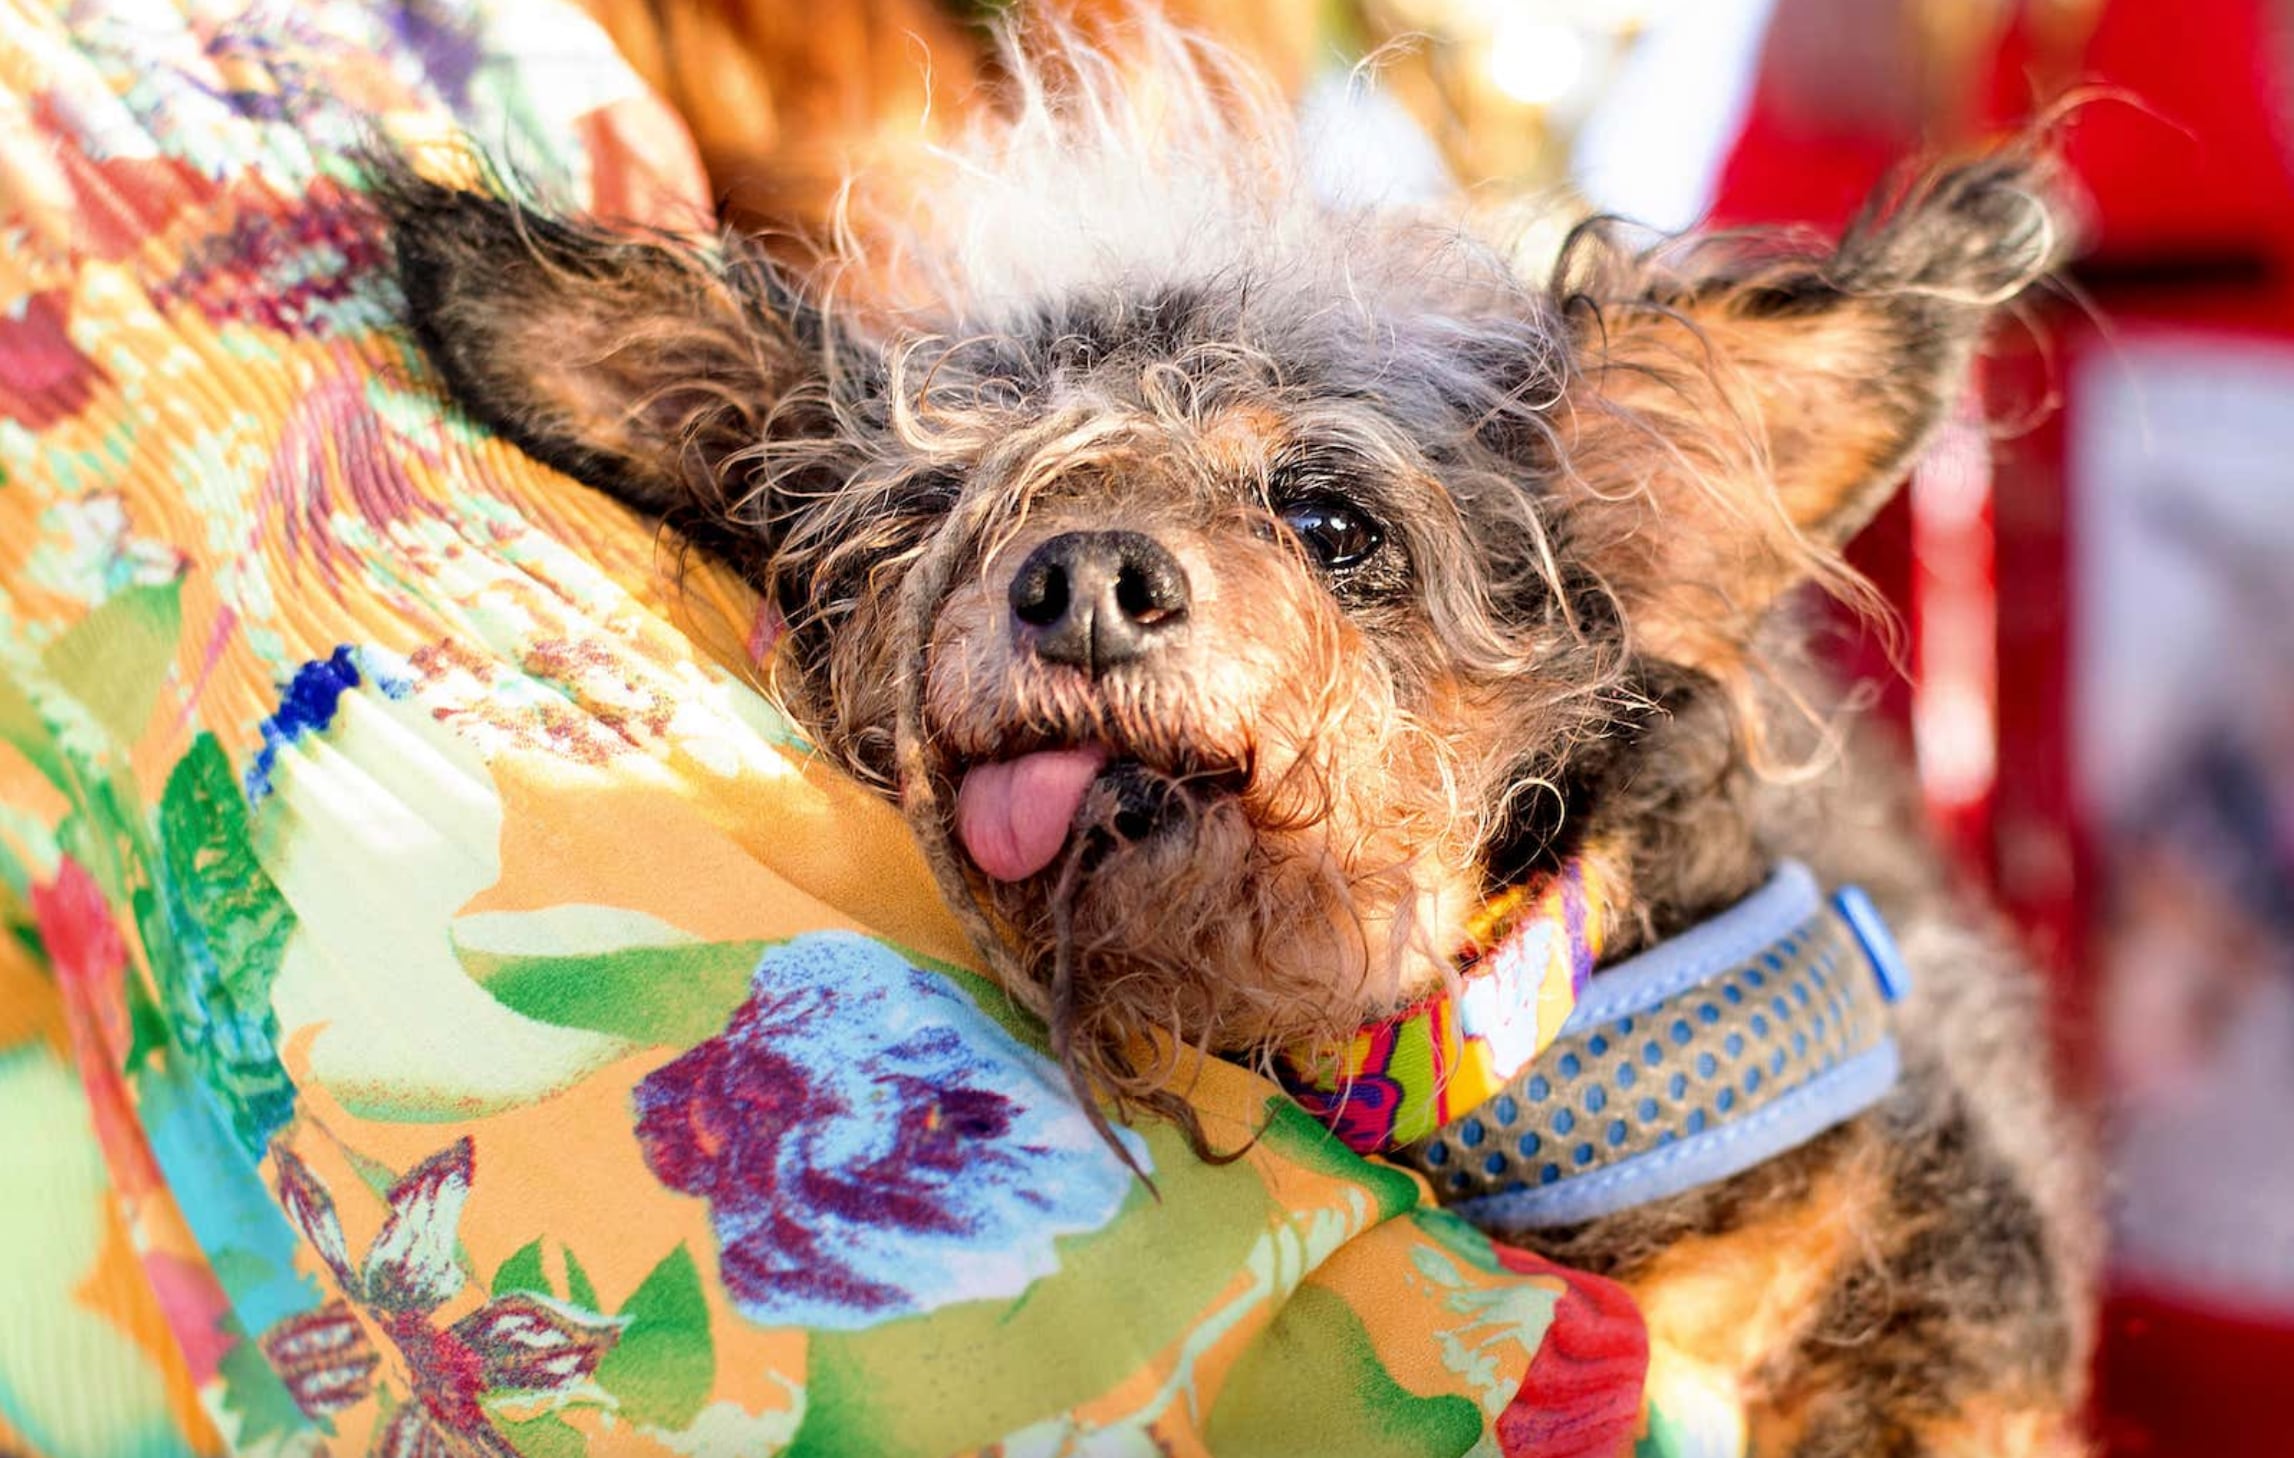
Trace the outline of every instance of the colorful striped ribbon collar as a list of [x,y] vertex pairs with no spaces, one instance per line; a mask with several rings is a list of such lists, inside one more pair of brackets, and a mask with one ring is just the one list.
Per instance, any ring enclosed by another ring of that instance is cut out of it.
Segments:
[[1600,955],[1607,921],[1604,879],[1593,858],[1576,858],[1546,878],[1496,898],[1478,919],[1452,985],[1359,1030],[1348,1042],[1293,1051],[1281,1059],[1282,1080],[1298,1100],[1358,1153],[1378,1153],[1416,1142],[1497,1094],[1551,1042],[1569,1016]]

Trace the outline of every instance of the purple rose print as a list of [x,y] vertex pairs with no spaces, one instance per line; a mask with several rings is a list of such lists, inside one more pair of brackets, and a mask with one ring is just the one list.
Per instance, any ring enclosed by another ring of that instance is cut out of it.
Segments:
[[[761,1324],[850,1331],[962,1301],[1014,1297],[1058,1266],[1054,1237],[1098,1229],[1112,1219],[1132,1188],[1132,1177],[1074,1103],[1054,1064],[1020,1044],[949,980],[911,965],[886,947],[858,935],[818,932],[768,952],[725,1031],[654,1072],[636,1089],[637,1134],[650,1168],[667,1186],[709,1201],[724,1283],[742,1313]],[[1148,1156],[1135,1134],[1121,1134],[1143,1169]]]

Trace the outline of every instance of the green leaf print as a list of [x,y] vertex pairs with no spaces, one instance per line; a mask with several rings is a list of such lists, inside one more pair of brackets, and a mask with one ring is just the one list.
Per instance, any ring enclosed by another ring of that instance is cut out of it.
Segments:
[[175,657],[181,627],[180,584],[171,582],[162,586],[132,586],[105,600],[48,646],[41,659],[46,672],[125,748],[139,740]]
[[242,1336],[224,1351],[217,1370],[223,1384],[221,1403],[224,1411],[237,1421],[236,1440],[242,1451],[259,1451],[265,1439],[304,1432],[313,1426],[256,1342]]
[[192,1059],[209,1091],[219,1100],[242,1147],[251,1159],[259,1159],[271,1134],[291,1117],[294,1091],[277,1053],[278,1026],[270,995],[295,917],[256,860],[250,841],[246,806],[227,759],[212,736],[202,732],[168,778],[161,807],[159,887],[172,956],[154,955],[154,972],[174,1040]]
[[[595,1382],[617,1400],[621,1414],[632,1421],[672,1431],[688,1427],[708,1401],[716,1373],[707,1302],[695,1262],[682,1244],[661,1260],[616,1313],[630,1320],[613,1348],[595,1370]],[[569,1272],[576,1269],[568,1252]]]
[[59,751],[56,734],[17,679],[7,671],[0,669],[0,740],[14,747],[51,785],[69,795],[71,788],[71,775]]
[[1412,1177],[1395,1167],[1358,1156],[1300,1105],[1287,1098],[1278,1097],[1267,1100],[1260,1141],[1274,1154],[1324,1176],[1362,1184],[1376,1201],[1379,1219],[1396,1218],[1419,1207],[1419,1189]]
[[465,969],[503,1006],[541,1022],[624,1037],[640,1043],[685,1048],[717,1034],[745,997],[751,975],[769,943],[758,941],[640,945],[566,955],[529,955],[495,952],[468,945],[458,924],[455,950]]
[[[1120,1385],[1163,1349],[1252,1318],[1273,1296],[1261,1288],[1237,1294],[1229,1289],[1274,1220],[1266,1186],[1247,1162],[1215,1166],[1193,1158],[1170,1124],[1143,1127],[1162,1198],[1136,1193],[1118,1217],[1096,1232],[1058,1238],[1059,1268],[1013,1299],[970,1301],[855,1332],[816,1332],[810,1337],[805,1419],[783,1458],[836,1458],[863,1451],[875,1458],[930,1458],[987,1444],[1064,1413]],[[1192,1383],[1182,1382],[1168,1400],[1192,1403]],[[1030,1353],[1033,1361],[1013,1362],[1012,1352]],[[1109,1324],[1108,1311],[1122,1311],[1123,1321]]]
[[589,1311],[602,1311],[597,1293],[590,1279],[571,1249],[567,1247],[564,1251],[567,1285],[567,1299],[571,1304]]
[[549,1284],[544,1269],[541,1237],[537,1237],[505,1260],[492,1279],[489,1292],[490,1296],[501,1296],[511,1292],[522,1291],[555,1297],[556,1293]]
[[1419,1396],[1400,1386],[1386,1369],[1357,1313],[1340,1295],[1309,1284],[1295,1291],[1270,1332],[1243,1353],[1205,1423],[1205,1446],[1214,1454],[1318,1453],[1360,1458],[1439,1458],[1468,1452],[1481,1438],[1484,1417],[1475,1402],[1457,1395]]
[[497,1421],[496,1426],[520,1458],[584,1458],[589,1451],[588,1440],[581,1432],[555,1413],[520,1421]]

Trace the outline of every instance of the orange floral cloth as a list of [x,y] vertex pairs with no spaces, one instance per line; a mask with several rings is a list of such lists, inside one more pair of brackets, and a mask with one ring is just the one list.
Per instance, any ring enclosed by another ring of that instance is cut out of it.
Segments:
[[1267,1082],[1223,1064],[1203,1068],[1196,1094],[1214,1137],[1263,1131],[1246,1159],[1207,1166],[1160,1126],[1124,1133],[1157,1190],[1136,1183],[1068,1100],[1037,1029],[977,976],[896,815],[819,764],[751,682],[756,603],[706,571],[667,591],[649,527],[520,455],[450,409],[406,335],[351,151],[375,126],[405,141],[464,134],[601,211],[691,221],[706,196],[683,135],[578,13],[552,0],[0,0],[0,921],[0,1451],[63,1458],[190,1454],[476,1455],[1101,1453],[1596,1454],[1681,1452],[1682,1423],[1644,1402],[1642,1326],[1615,1289],[1501,1249],[1434,1208],[1416,1178],[1349,1152]]

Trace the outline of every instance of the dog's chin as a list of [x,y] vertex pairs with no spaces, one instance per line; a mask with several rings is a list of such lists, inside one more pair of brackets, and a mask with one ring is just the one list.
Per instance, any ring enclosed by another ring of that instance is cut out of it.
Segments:
[[[1241,773],[1173,769],[1089,748],[1014,769],[1008,757],[961,771],[974,803],[958,809],[958,839],[985,877],[986,902],[1019,953],[1023,974],[1040,988],[1069,987],[1064,1016],[1082,1038],[1117,1048],[1141,1033],[1160,1032],[1231,1055],[1353,1027],[1376,983],[1350,887],[1328,869],[1318,827],[1268,823]],[[1015,796],[1025,788],[1053,798],[1021,811]],[[1040,817],[1014,830],[996,817]],[[1060,819],[1057,843],[1046,848],[1053,817]],[[1009,859],[1022,842],[1029,854]]]

